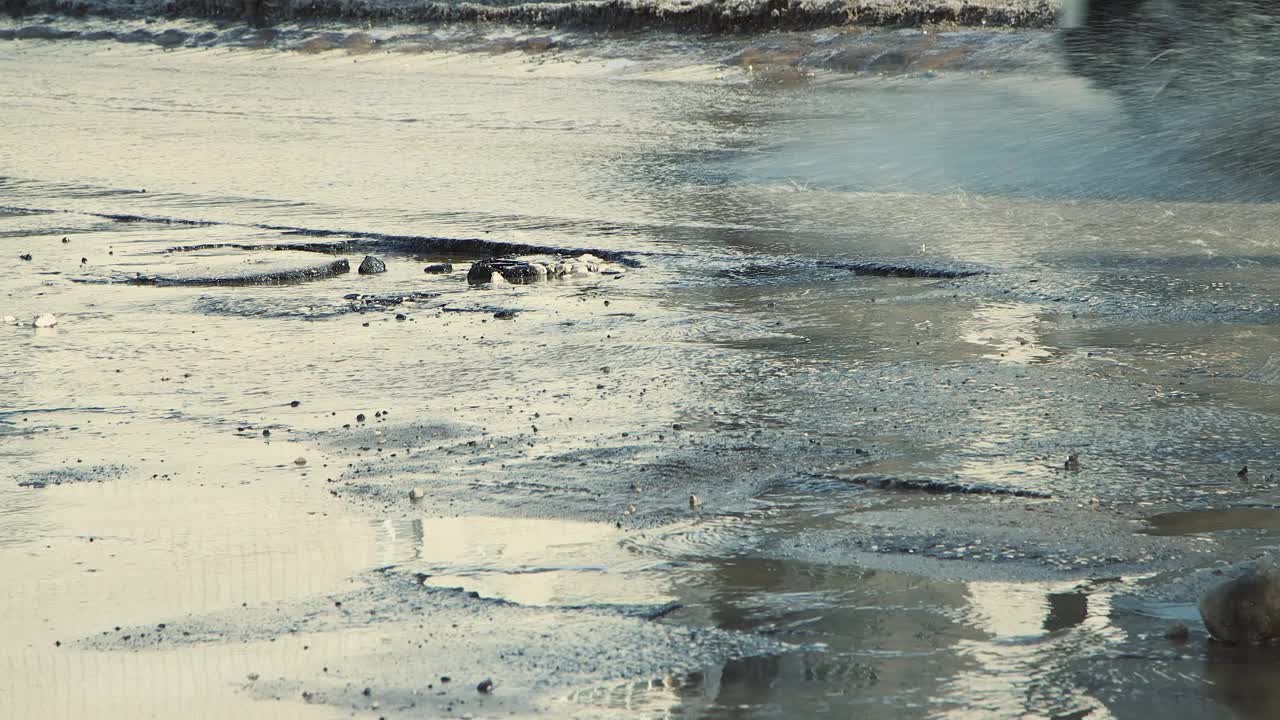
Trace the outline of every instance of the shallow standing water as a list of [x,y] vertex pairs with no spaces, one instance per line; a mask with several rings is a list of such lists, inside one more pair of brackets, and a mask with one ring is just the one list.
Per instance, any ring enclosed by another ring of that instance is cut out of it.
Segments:
[[[695,43],[676,37],[582,38],[546,52],[511,51],[400,41],[380,50],[342,28],[323,29],[347,40],[319,46],[300,28],[296,41],[163,47],[106,40],[0,40],[0,255],[10,267],[0,283],[0,358],[6,395],[0,418],[0,565],[4,570],[1,708],[16,717],[496,715],[778,717],[805,711],[871,717],[1270,717],[1277,657],[1163,638],[1169,622],[1192,624],[1199,571],[1254,556],[1275,545],[1277,241],[1280,207],[1150,152],[1107,98],[1060,73],[1045,33],[955,33],[922,45],[919,33],[811,33]],[[625,253],[637,268],[543,285],[470,288],[464,270],[492,240]],[[251,287],[132,285],[136,275],[194,278],[292,269],[373,252],[387,259],[388,273]],[[796,61],[844,46],[901,49],[935,59],[913,70],[850,74]],[[262,249],[316,239],[374,241],[360,248]],[[425,294],[383,310],[345,296]],[[867,274],[863,263],[895,263],[899,277]],[[421,270],[442,259],[459,269],[441,277]],[[463,251],[425,238],[477,238]],[[30,327],[42,312],[60,317],[55,328]]]

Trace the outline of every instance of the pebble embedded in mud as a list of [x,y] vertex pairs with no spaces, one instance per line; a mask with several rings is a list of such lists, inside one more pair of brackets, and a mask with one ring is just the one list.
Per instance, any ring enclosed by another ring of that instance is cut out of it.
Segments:
[[358,274],[377,274],[386,272],[387,268],[383,260],[374,256],[366,256],[362,261],[358,269]]
[[303,457],[299,457],[294,460],[294,465],[302,466],[307,464],[307,459]]

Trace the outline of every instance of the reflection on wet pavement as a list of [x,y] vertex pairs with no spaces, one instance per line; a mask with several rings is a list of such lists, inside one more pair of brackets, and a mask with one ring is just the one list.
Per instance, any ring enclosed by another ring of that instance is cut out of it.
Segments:
[[659,604],[673,599],[665,587],[670,569],[665,561],[634,555],[619,543],[622,533],[611,524],[542,519],[460,517],[452,518],[430,518],[387,524],[387,544],[398,554],[411,554],[412,561],[401,565],[398,569],[425,574],[424,584],[437,587],[461,587],[485,597],[501,598],[525,605]]

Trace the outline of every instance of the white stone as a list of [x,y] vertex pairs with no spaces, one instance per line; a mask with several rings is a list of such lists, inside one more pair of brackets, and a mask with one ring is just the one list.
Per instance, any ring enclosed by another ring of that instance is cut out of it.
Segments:
[[43,314],[36,317],[33,322],[33,325],[38,328],[52,327],[58,323],[58,318],[51,314]]

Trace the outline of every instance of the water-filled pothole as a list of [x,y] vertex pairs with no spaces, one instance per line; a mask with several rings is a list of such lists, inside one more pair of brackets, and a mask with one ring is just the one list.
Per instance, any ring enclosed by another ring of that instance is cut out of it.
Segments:
[[1146,534],[1166,536],[1175,535],[1184,535],[1245,529],[1280,530],[1280,510],[1267,508],[1229,508],[1223,509],[1182,511],[1160,514],[1148,518],[1149,527],[1144,530]]
[[[500,598],[527,605],[647,604],[671,601],[669,561],[637,554],[621,544],[627,533],[611,524],[532,518],[458,517],[430,519],[417,519],[397,525],[401,541],[411,545],[414,560],[401,568],[427,575],[424,584],[437,587],[461,587],[485,597]],[[666,567],[667,573],[649,572]]]

